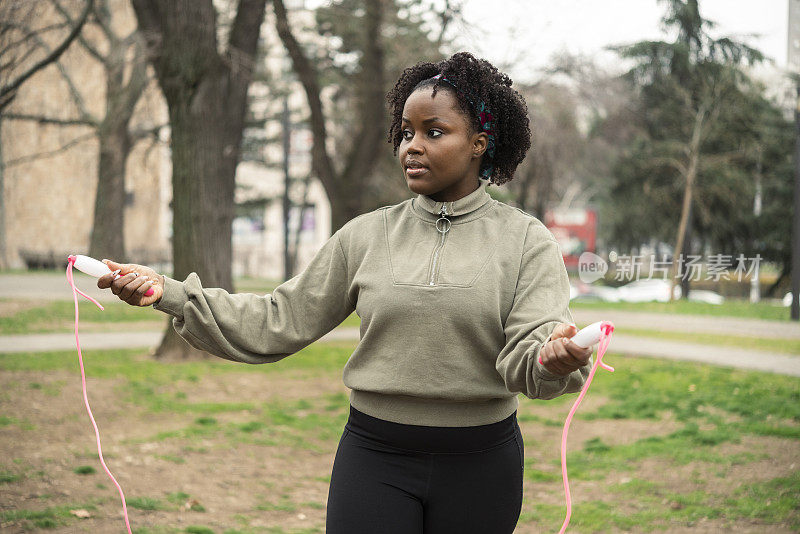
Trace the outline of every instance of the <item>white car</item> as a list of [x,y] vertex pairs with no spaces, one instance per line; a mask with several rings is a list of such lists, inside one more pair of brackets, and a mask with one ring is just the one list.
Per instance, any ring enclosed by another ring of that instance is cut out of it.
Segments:
[[723,303],[725,299],[723,296],[715,292],[706,290],[690,290],[688,296],[689,301],[703,302],[716,305],[719,305]]
[[[635,281],[617,288],[605,286],[597,286],[581,283],[576,287],[571,286],[570,299],[577,297],[583,298],[596,299],[606,302],[649,302],[653,301],[668,302],[670,281],[660,279],[645,279]],[[723,296],[713,291],[701,290],[689,290],[688,300],[713,304],[722,304],[725,300]],[[673,290],[674,298],[679,299],[683,293],[680,285],[676,285]]]
[[[669,302],[670,281],[659,279],[646,279],[644,280],[637,280],[616,289],[620,301],[627,302],[647,302],[652,301]],[[680,285],[674,287],[673,294],[675,299],[680,298],[682,292]]]

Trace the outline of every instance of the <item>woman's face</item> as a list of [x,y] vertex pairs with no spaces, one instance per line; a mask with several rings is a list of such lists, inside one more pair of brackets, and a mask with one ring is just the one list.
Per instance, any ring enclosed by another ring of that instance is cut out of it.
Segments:
[[487,134],[475,133],[458,106],[458,102],[451,91],[440,87],[433,98],[431,86],[413,91],[405,102],[402,115],[402,138],[398,150],[398,155],[409,189],[415,193],[427,195],[437,202],[450,202],[463,197],[475,191],[479,183],[478,175],[482,156],[487,147]]

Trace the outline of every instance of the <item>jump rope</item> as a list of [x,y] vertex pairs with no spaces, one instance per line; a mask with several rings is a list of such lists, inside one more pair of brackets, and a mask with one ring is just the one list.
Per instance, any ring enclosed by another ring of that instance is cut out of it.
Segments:
[[[613,322],[601,321],[592,324],[582,329],[571,338],[572,342],[585,349],[598,343],[597,355],[586,381],[567,416],[562,433],[561,446],[561,463],[566,502],[566,517],[558,534],[565,532],[571,518],[572,506],[566,463],[566,451],[568,431],[574,415],[587,392],[599,366],[613,373],[614,368],[602,362],[614,328]],[[106,465],[102,452],[99,430],[89,405],[84,367],[78,333],[79,316],[78,299],[79,294],[91,301],[103,311],[103,306],[98,302],[75,287],[72,271],[73,266],[79,270],[94,277],[99,277],[112,272],[106,264],[87,256],[77,255],[69,255],[65,274],[73,292],[75,311],[75,336],[82,382],[82,388],[84,403],[95,433],[99,459],[104,470],[118,490],[122,504],[124,518],[128,534],[132,534],[123,490]],[[149,297],[153,292],[152,287],[144,295]],[[115,279],[120,277],[117,270]],[[540,356],[539,363],[543,363]]]
[[[98,428],[90,407],[88,399],[84,367],[78,334],[79,314],[78,299],[77,295],[80,294],[94,303],[103,311],[104,307],[98,302],[78,289],[75,285],[72,272],[73,265],[84,273],[94,276],[99,277],[112,272],[107,265],[90,257],[79,255],[69,255],[65,274],[72,289],[75,307],[75,336],[82,382],[82,388],[84,403],[95,433],[99,459],[104,470],[118,490],[121,499],[124,518],[128,534],[132,534],[126,506],[126,502],[122,488],[108,468],[103,457],[99,432]],[[150,296],[153,292],[152,287],[145,295]]]

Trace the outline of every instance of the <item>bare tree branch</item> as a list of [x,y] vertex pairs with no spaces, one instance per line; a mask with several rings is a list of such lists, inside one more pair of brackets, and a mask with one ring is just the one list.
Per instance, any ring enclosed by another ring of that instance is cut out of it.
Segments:
[[[124,106],[133,108],[144,90],[149,80],[147,73],[147,60],[143,42],[140,35],[135,34],[131,44],[134,48],[134,56],[132,62],[132,68],[130,78],[123,90],[125,97]],[[126,37],[125,41],[129,40]]]
[[[36,52],[37,48],[36,46],[27,46],[23,51],[21,56],[16,56],[11,58],[8,62],[3,64],[0,68],[2,68],[2,72],[7,72],[14,68],[18,65],[22,64],[29,56]],[[37,36],[35,32],[32,31],[31,38],[36,38]]]
[[6,119],[32,121],[41,124],[55,124],[65,126],[84,126],[97,127],[96,123],[83,119],[61,119],[36,115],[12,113],[7,113],[2,116]]
[[312,166],[327,190],[335,188],[335,173],[332,162],[327,153],[325,146],[327,135],[322,105],[320,97],[320,86],[318,80],[318,74],[311,63],[304,54],[298,42],[292,33],[288,20],[286,10],[282,0],[272,0],[276,18],[276,29],[294,65],[294,69],[306,93],[311,115],[311,124],[313,137],[312,154]]
[[239,0],[238,8],[230,34],[227,49],[231,63],[230,67],[233,72],[240,69],[246,84],[251,81],[255,58],[242,52],[246,50],[255,50],[259,35],[260,21],[258,15],[264,12],[266,0]]
[[63,28],[68,24],[62,23],[54,24],[40,28],[36,30],[32,30],[26,25],[4,22],[4,29],[8,30],[11,29],[17,29],[26,32],[23,37],[13,42],[3,45],[6,50],[19,46],[31,39],[34,34],[42,34]]
[[380,119],[384,116],[384,101],[383,84],[385,67],[384,62],[383,44],[381,42],[381,27],[384,17],[382,0],[366,0],[364,21],[366,28],[366,41],[360,62],[359,86],[362,102],[360,109],[361,119],[355,142],[350,149],[342,175],[347,180],[356,175],[366,176],[374,166],[382,142],[383,124]]
[[59,58],[80,33],[94,4],[94,0],[87,0],[87,4],[76,25],[62,43],[49,55],[29,68],[28,70],[7,85],[0,87],[0,110],[9,104],[17,88],[36,72]]
[[463,12],[465,1],[463,0],[445,0],[445,3],[441,11],[436,14],[440,22],[440,30],[435,40],[436,46],[436,50],[440,50],[444,42],[445,35],[448,28],[453,21],[457,21],[462,23],[466,22],[463,16]]
[[135,129],[130,132],[130,136],[133,144],[135,144],[139,141],[143,139],[150,138],[154,138],[158,141],[161,129],[169,126],[169,124],[167,123],[147,128]]
[[147,53],[149,60],[155,64],[158,60],[163,50],[161,45],[163,41],[163,27],[160,19],[161,13],[161,6],[157,1],[151,0],[131,0],[137,17],[139,30],[145,40]]
[[[60,61],[56,61],[55,65],[70,91],[71,99],[78,109],[82,119],[96,126],[101,120],[91,114],[86,107],[83,97],[75,85],[71,77],[63,65]],[[48,53],[50,52],[50,48],[38,34],[34,34],[33,39],[38,43],[36,44]]]
[[111,14],[106,0],[96,0],[94,12],[99,26],[105,35],[107,39],[111,42],[117,41],[119,39],[112,29]]
[[79,136],[57,149],[50,151],[46,151],[17,158],[8,161],[4,164],[6,168],[30,162],[42,158],[51,157],[68,150],[74,146],[80,143],[93,138],[96,136],[96,131],[91,131],[93,132]]
[[677,158],[673,157],[654,157],[647,160],[655,166],[661,165],[665,165],[669,166],[673,168],[683,175],[687,172],[687,168],[685,164]]
[[[78,42],[84,47],[89,54],[102,63],[105,63],[106,59],[99,51],[84,38],[82,34],[77,37]],[[71,16],[58,0],[50,0],[50,2],[54,7],[66,20],[69,25],[74,26],[74,22]]]

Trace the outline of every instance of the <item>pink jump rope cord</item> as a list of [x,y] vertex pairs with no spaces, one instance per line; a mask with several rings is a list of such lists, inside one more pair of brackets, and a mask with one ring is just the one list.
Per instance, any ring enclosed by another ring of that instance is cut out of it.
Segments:
[[562,434],[561,447],[561,460],[562,476],[564,485],[566,502],[566,516],[559,532],[561,534],[565,532],[571,517],[572,507],[571,496],[569,486],[566,462],[566,452],[568,431],[573,417],[589,388],[599,365],[608,371],[613,372],[614,368],[602,362],[614,328],[612,323],[603,321],[601,324],[601,337],[598,346],[597,356],[588,376],[587,380],[580,393],[569,412],[565,422]]
[[[598,367],[602,366],[606,370],[613,372],[614,368],[602,362],[614,328],[613,324],[609,322],[602,322],[601,327],[602,334],[598,347],[597,356],[585,384],[567,416],[562,434],[561,447],[561,465],[567,506],[566,517],[558,534],[563,534],[569,523],[572,510],[566,463],[566,449],[568,432],[573,416],[589,388]],[[131,530],[123,490],[109,470],[103,458],[98,428],[89,405],[83,363],[78,334],[78,328],[79,312],[77,295],[78,293],[93,302],[103,311],[104,307],[96,300],[82,292],[75,286],[72,274],[72,267],[75,260],[75,256],[70,256],[67,267],[66,273],[68,281],[72,287],[75,306],[75,326],[76,344],[78,351],[84,402],[95,432],[99,458],[106,473],[118,489],[122,503],[124,517],[128,533],[131,534]]]
[[79,318],[78,303],[78,293],[96,304],[102,310],[104,310],[103,306],[93,298],[80,291],[75,285],[72,273],[72,267],[75,260],[75,256],[69,256],[66,272],[67,279],[73,290],[73,294],[75,306],[75,335],[81,374],[84,403],[95,432],[99,458],[103,468],[114,484],[118,489],[122,503],[123,512],[128,534],[131,534],[131,529],[128,517],[125,498],[121,487],[108,468],[104,460],[102,452],[99,431],[91,410],[89,405],[83,361],[78,335],[78,322]]

